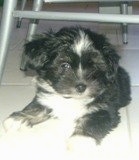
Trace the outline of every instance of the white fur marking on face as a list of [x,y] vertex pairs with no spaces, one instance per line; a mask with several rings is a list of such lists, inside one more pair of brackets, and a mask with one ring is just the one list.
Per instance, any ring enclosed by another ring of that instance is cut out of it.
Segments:
[[78,70],[78,74],[79,78],[81,78],[82,80],[83,76],[83,72],[82,67],[80,62]]
[[82,31],[79,31],[79,36],[77,40],[76,38],[73,48],[74,50],[78,55],[79,56],[81,57],[82,53],[82,51],[87,49],[90,45],[91,43],[87,35],[84,35],[86,34]]

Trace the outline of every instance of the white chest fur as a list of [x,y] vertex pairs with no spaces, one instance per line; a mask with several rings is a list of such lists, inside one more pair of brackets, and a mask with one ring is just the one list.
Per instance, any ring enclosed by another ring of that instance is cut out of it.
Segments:
[[80,98],[82,99],[76,98],[65,98],[60,95],[56,94],[50,94],[40,93],[38,96],[38,101],[39,103],[52,109],[53,111],[53,116],[54,116],[60,119],[67,120],[75,120],[80,117],[87,113],[88,111],[86,107],[86,104],[90,102],[93,99],[87,98]]
[[89,99],[85,98],[65,98],[60,95],[56,94],[51,94],[39,93],[38,96],[38,102],[42,105],[50,108],[53,110],[51,114],[54,117],[56,117],[56,119],[53,119],[53,118],[49,120],[50,126],[52,133],[56,133],[57,131],[52,132],[54,131],[52,130],[60,130],[60,135],[64,135],[62,137],[65,139],[64,137],[68,137],[72,135],[75,129],[76,125],[76,120],[84,115],[89,112],[86,106],[92,99],[88,98]]

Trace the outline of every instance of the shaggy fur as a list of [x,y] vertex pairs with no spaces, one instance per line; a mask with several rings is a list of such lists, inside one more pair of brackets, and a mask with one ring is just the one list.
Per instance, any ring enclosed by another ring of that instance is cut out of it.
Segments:
[[113,47],[104,36],[93,32],[88,29],[77,27],[73,28],[64,28],[55,33],[51,32],[41,36],[28,43],[25,45],[26,67],[35,70],[39,76],[36,79],[36,95],[32,102],[21,111],[12,113],[5,122],[5,128],[8,130],[13,129],[19,129],[23,123],[32,127],[37,124],[44,121],[50,123],[50,126],[55,126],[53,122],[60,124],[59,130],[62,132],[66,132],[65,139],[76,137],[85,137],[94,140],[98,145],[105,136],[117,126],[120,121],[119,110],[122,107],[126,106],[130,101],[130,81],[127,73],[118,63],[120,58]]

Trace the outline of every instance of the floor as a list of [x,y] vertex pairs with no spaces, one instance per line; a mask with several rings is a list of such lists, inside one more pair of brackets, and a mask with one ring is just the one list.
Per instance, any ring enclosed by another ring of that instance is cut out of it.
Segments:
[[[123,155],[131,154],[131,159],[135,159],[138,155],[139,141],[138,137],[139,133],[139,97],[138,99],[139,91],[139,73],[138,71],[139,65],[138,61],[139,57],[139,25],[129,25],[128,38],[128,45],[122,45],[121,29],[119,25],[105,24],[100,24],[89,22],[88,23],[82,22],[81,23],[77,22],[58,22],[50,21],[46,22],[41,20],[38,29],[38,33],[44,32],[51,28],[54,30],[57,30],[63,26],[68,26],[79,25],[90,28],[93,30],[104,34],[110,39],[111,43],[115,45],[121,57],[120,63],[129,73],[131,78],[132,96],[132,102],[125,108],[121,110],[121,114],[122,118],[121,122],[118,128],[112,133],[115,138],[114,147],[115,147],[122,151]],[[2,81],[2,85],[0,87],[0,121],[2,122],[8,115],[14,111],[20,110],[30,102],[34,95],[35,91],[32,81],[32,76],[26,74],[19,69],[21,57],[23,50],[23,46],[27,29],[28,24],[28,20],[23,20],[22,25],[20,29],[14,27],[13,32],[11,36],[11,42],[5,69]],[[136,12],[139,8],[137,8],[134,12]],[[111,140],[109,136],[109,143]],[[15,25],[16,27],[16,20]]]

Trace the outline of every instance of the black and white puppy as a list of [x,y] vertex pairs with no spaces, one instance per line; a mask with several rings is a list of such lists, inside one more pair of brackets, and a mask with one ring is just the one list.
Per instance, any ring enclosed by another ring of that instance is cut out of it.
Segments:
[[13,125],[17,129],[24,123],[30,126],[36,125],[41,122],[48,121],[50,125],[54,121],[62,124],[62,127],[58,130],[65,130],[70,138],[77,137],[87,138],[95,140],[96,144],[99,144],[104,137],[117,126],[120,121],[119,110],[122,107],[126,106],[130,101],[130,82],[129,77],[125,70],[118,65],[119,57],[113,47],[104,36],[93,32],[88,29],[78,27],[72,28],[64,28],[57,32],[56,33],[52,32],[41,36],[26,44],[25,47],[25,52],[27,67],[33,69],[37,72],[36,84],[37,88],[36,95],[32,102],[21,111],[11,114],[5,122],[5,126],[7,130],[12,128],[12,123],[17,123],[18,125]]

